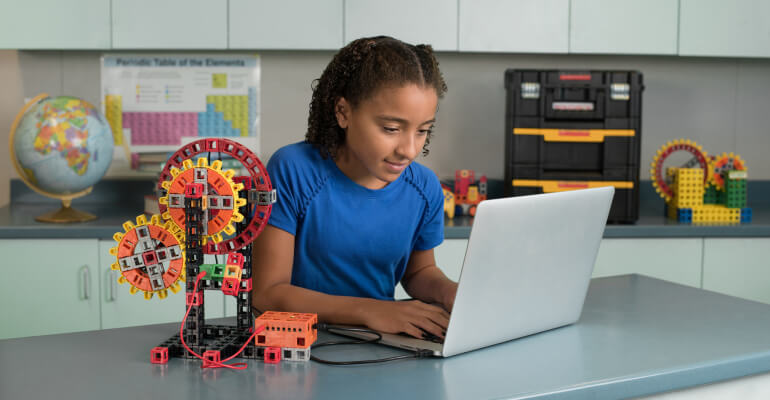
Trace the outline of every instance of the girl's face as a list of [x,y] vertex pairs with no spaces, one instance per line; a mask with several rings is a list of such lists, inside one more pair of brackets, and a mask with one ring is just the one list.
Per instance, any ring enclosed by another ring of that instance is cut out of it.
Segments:
[[380,89],[374,96],[361,102],[354,110],[343,97],[338,101],[335,110],[338,123],[346,132],[346,140],[339,152],[336,161],[337,165],[347,176],[360,185],[372,189],[379,189],[396,180],[404,170],[421,152],[435,120],[438,98],[434,89],[419,87],[413,83],[402,87],[389,87]]

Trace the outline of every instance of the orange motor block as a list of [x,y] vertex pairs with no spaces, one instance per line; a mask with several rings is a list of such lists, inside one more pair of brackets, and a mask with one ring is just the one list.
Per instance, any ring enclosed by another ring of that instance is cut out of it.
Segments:
[[318,322],[317,314],[267,311],[255,319],[255,327],[264,326],[265,330],[258,334],[255,339],[255,345],[262,347],[301,348],[308,348],[317,340],[317,329],[314,327]]

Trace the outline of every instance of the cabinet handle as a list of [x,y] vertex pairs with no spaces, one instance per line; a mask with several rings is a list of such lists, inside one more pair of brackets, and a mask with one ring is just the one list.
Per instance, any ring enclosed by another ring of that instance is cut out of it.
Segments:
[[89,276],[89,269],[87,265],[84,265],[81,269],[82,286],[83,292],[83,299],[87,301],[90,297],[89,282],[90,281]]
[[108,268],[108,276],[110,280],[110,286],[109,301],[111,302],[115,302],[116,300],[116,295],[118,290],[117,286],[117,282],[116,271],[115,271],[110,268]]

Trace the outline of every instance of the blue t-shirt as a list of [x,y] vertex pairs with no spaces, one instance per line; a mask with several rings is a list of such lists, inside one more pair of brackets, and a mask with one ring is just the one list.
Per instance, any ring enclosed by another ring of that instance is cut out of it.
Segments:
[[329,294],[382,299],[393,299],[395,286],[402,278],[411,253],[416,250],[427,250],[435,247],[443,241],[443,192],[437,176],[427,168],[413,161],[396,180],[379,190],[368,189],[354,182],[340,170],[332,159],[323,159],[318,149],[305,141],[280,148],[268,162],[267,169],[273,186],[277,191],[277,201],[274,205],[268,223],[296,236],[291,284]]

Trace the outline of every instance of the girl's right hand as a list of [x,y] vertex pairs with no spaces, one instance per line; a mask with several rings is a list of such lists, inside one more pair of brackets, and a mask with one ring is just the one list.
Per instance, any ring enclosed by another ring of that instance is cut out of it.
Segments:
[[406,333],[417,338],[422,338],[425,332],[432,334],[443,339],[449,322],[449,314],[443,308],[425,303],[418,300],[399,301],[372,300],[363,311],[363,320],[365,325],[371,329],[386,333]]

